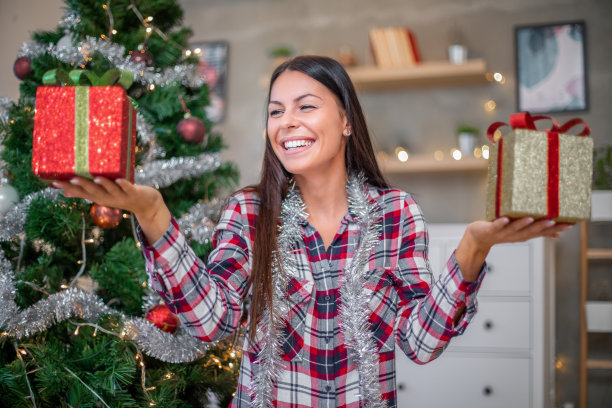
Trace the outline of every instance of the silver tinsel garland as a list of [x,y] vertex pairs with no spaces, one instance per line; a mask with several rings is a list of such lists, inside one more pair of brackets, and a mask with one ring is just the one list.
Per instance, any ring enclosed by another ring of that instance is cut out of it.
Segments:
[[203,78],[197,73],[195,64],[181,64],[166,68],[160,71],[152,67],[146,67],[145,62],[133,62],[123,46],[103,39],[87,36],[84,41],[69,46],[50,44],[41,44],[34,41],[24,42],[17,57],[28,57],[32,59],[46,53],[51,55],[63,62],[80,66],[85,64],[87,58],[97,52],[101,53],[113,66],[133,73],[135,81],[145,85],[165,86],[177,82],[187,87],[196,88],[203,86],[204,82]]
[[340,280],[340,329],[344,333],[346,345],[349,352],[357,361],[360,381],[360,390],[364,407],[373,408],[383,408],[387,406],[386,402],[382,400],[379,378],[379,364],[375,341],[370,329],[369,318],[370,310],[368,304],[371,295],[364,287],[370,252],[379,240],[381,215],[380,209],[376,204],[369,201],[364,191],[364,178],[360,176],[349,181],[347,188],[349,207],[353,213],[362,232],[361,242]]
[[[358,364],[362,406],[369,408],[383,408],[387,406],[382,398],[378,376],[378,357],[373,336],[369,326],[369,294],[364,289],[365,277],[370,252],[378,240],[380,231],[380,208],[374,203],[369,202],[365,190],[365,177],[352,175],[348,180],[346,188],[350,208],[361,228],[362,234],[360,243],[352,259],[344,271],[344,279],[340,284],[340,328],[345,337],[349,351]],[[308,217],[305,207],[298,190],[293,185],[282,204],[281,215],[281,223],[278,236],[278,251],[275,255],[273,273],[273,310],[266,309],[259,323],[256,341],[262,346],[257,356],[255,372],[250,388],[252,399],[251,406],[255,408],[273,408],[272,394],[273,387],[283,367],[281,347],[285,317],[290,309],[285,299],[288,278],[292,276],[298,276],[297,261],[294,255],[296,242],[302,239],[302,233],[299,222]]]
[[285,298],[288,279],[292,276],[299,276],[296,259],[293,255],[297,244],[301,239],[302,233],[299,223],[301,219],[307,219],[306,208],[297,189],[293,184],[282,204],[281,211],[281,224],[278,231],[278,249],[273,258],[272,283],[273,289],[272,308],[266,308],[258,325],[257,335],[255,340],[261,347],[255,362],[256,367],[250,387],[250,391],[252,398],[251,407],[256,408],[270,408],[274,406],[272,401],[273,387],[283,366],[282,351],[281,346],[285,318],[290,310]]
[[[0,121],[4,122],[8,122],[9,118],[9,110],[12,104],[13,103],[11,99],[7,97],[0,97]],[[0,142],[2,142],[3,138],[1,134],[0,137]]]
[[217,169],[221,164],[219,153],[203,153],[197,156],[187,157],[174,157],[167,160],[160,160],[147,163],[136,167],[135,174],[135,183],[161,188],[166,187],[183,178],[193,178],[198,177],[205,173]]
[[9,241],[23,232],[28,210],[31,204],[35,199],[42,198],[55,201],[58,198],[60,191],[56,189],[48,188],[28,195],[23,198],[20,203],[15,206],[4,215],[0,215],[0,241]]
[[4,252],[0,249],[0,325],[3,329],[3,334],[16,339],[21,339],[48,329],[58,323],[71,318],[78,318],[93,322],[97,321],[103,314],[118,315],[122,320],[122,332],[117,335],[130,340],[137,344],[140,349],[147,354],[163,361],[175,363],[192,361],[202,356],[210,344],[201,342],[182,331],[175,335],[164,332],[144,319],[140,318],[129,317],[105,305],[101,299],[92,293],[74,288],[67,289],[49,296],[26,309],[20,311],[15,302],[16,290],[14,275],[11,264],[4,256]]
[[208,243],[212,237],[219,215],[227,200],[215,198],[206,202],[199,202],[192,206],[177,222],[181,230],[189,240],[201,243]]

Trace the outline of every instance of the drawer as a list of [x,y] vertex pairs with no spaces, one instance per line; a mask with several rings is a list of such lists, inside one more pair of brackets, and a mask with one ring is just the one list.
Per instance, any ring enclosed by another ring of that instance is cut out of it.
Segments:
[[[531,289],[531,251],[528,243],[518,243],[514,244],[505,244],[494,246],[487,257],[488,272],[480,289],[481,293],[502,294],[528,294]],[[438,278],[446,262],[459,243],[459,239],[438,239],[432,238],[430,242],[429,251],[430,264],[434,275]]]
[[532,272],[530,266],[531,262],[530,245],[522,243],[520,244],[507,244],[494,246],[491,250],[487,259],[489,270],[481,287],[481,293],[492,292],[522,292],[526,293],[530,292],[532,279],[531,278]]
[[530,399],[531,393],[530,360],[526,358],[482,357],[478,356],[461,357],[445,354],[425,365],[418,365],[408,359],[399,349],[396,361],[398,396],[398,408],[435,408],[446,407],[495,408],[516,407],[527,408],[531,406]]
[[479,298],[479,304],[478,311],[466,329],[463,335],[453,338],[447,351],[453,349],[466,348],[489,349],[499,349],[528,350],[531,346],[531,303],[527,300],[498,301]]

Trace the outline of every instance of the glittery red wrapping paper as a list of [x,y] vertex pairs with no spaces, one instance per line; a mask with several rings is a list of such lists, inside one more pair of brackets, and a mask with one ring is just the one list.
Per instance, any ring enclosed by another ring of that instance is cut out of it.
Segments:
[[[129,162],[129,178],[133,183],[134,177],[135,147],[136,143],[136,113],[123,88],[116,86],[93,87],[89,87],[88,121],[88,171],[93,176],[103,176],[111,179],[126,178],[127,167]],[[37,89],[35,121],[33,138],[32,171],[42,180],[66,180],[75,176],[75,87],[60,87],[42,86]],[[131,136],[128,128],[130,109],[132,111]],[[128,137],[132,138],[128,144]]]

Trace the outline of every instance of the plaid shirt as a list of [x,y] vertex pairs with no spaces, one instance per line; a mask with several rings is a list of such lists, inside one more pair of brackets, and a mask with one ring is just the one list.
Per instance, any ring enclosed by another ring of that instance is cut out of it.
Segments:
[[[371,330],[377,344],[379,361],[379,379],[383,398],[391,408],[396,406],[395,351],[396,344],[413,362],[424,364],[438,357],[452,337],[462,333],[476,311],[476,294],[484,275],[484,265],[477,282],[464,282],[453,253],[440,278],[434,284],[427,257],[428,235],[420,208],[410,194],[394,189],[383,189],[367,186],[368,199],[376,201],[382,210],[382,234],[371,254],[364,290],[371,294],[369,305]],[[287,298],[291,305],[282,346],[284,364],[274,390],[273,401],[277,407],[359,407],[359,376],[356,363],[345,346],[343,333],[339,329],[339,278],[357,248],[360,235],[359,228],[349,210],[331,244],[326,250],[320,235],[308,221],[302,220],[303,235],[297,253],[301,276],[291,277],[287,290]],[[164,236],[151,246],[143,246],[154,287],[192,335],[206,342],[216,341],[232,333],[240,324],[243,298],[247,293],[259,199],[254,193],[243,191],[231,196],[223,212],[214,235],[214,248],[206,264],[194,255],[174,219]],[[251,399],[249,391],[258,344],[250,344],[246,339],[244,347],[238,387],[231,407],[248,407]],[[453,320],[459,309],[465,305],[465,312],[456,325]]]

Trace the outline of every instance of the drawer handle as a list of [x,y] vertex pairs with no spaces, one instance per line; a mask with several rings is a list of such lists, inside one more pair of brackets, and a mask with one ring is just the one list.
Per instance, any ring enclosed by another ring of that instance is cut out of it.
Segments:
[[491,330],[493,327],[493,322],[490,320],[486,320],[483,325],[486,331],[487,330]]
[[491,386],[485,386],[483,389],[483,394],[486,396],[490,396],[493,392],[493,390]]
[[399,383],[398,386],[398,390],[400,391],[402,391],[406,388],[405,387],[404,383]]

